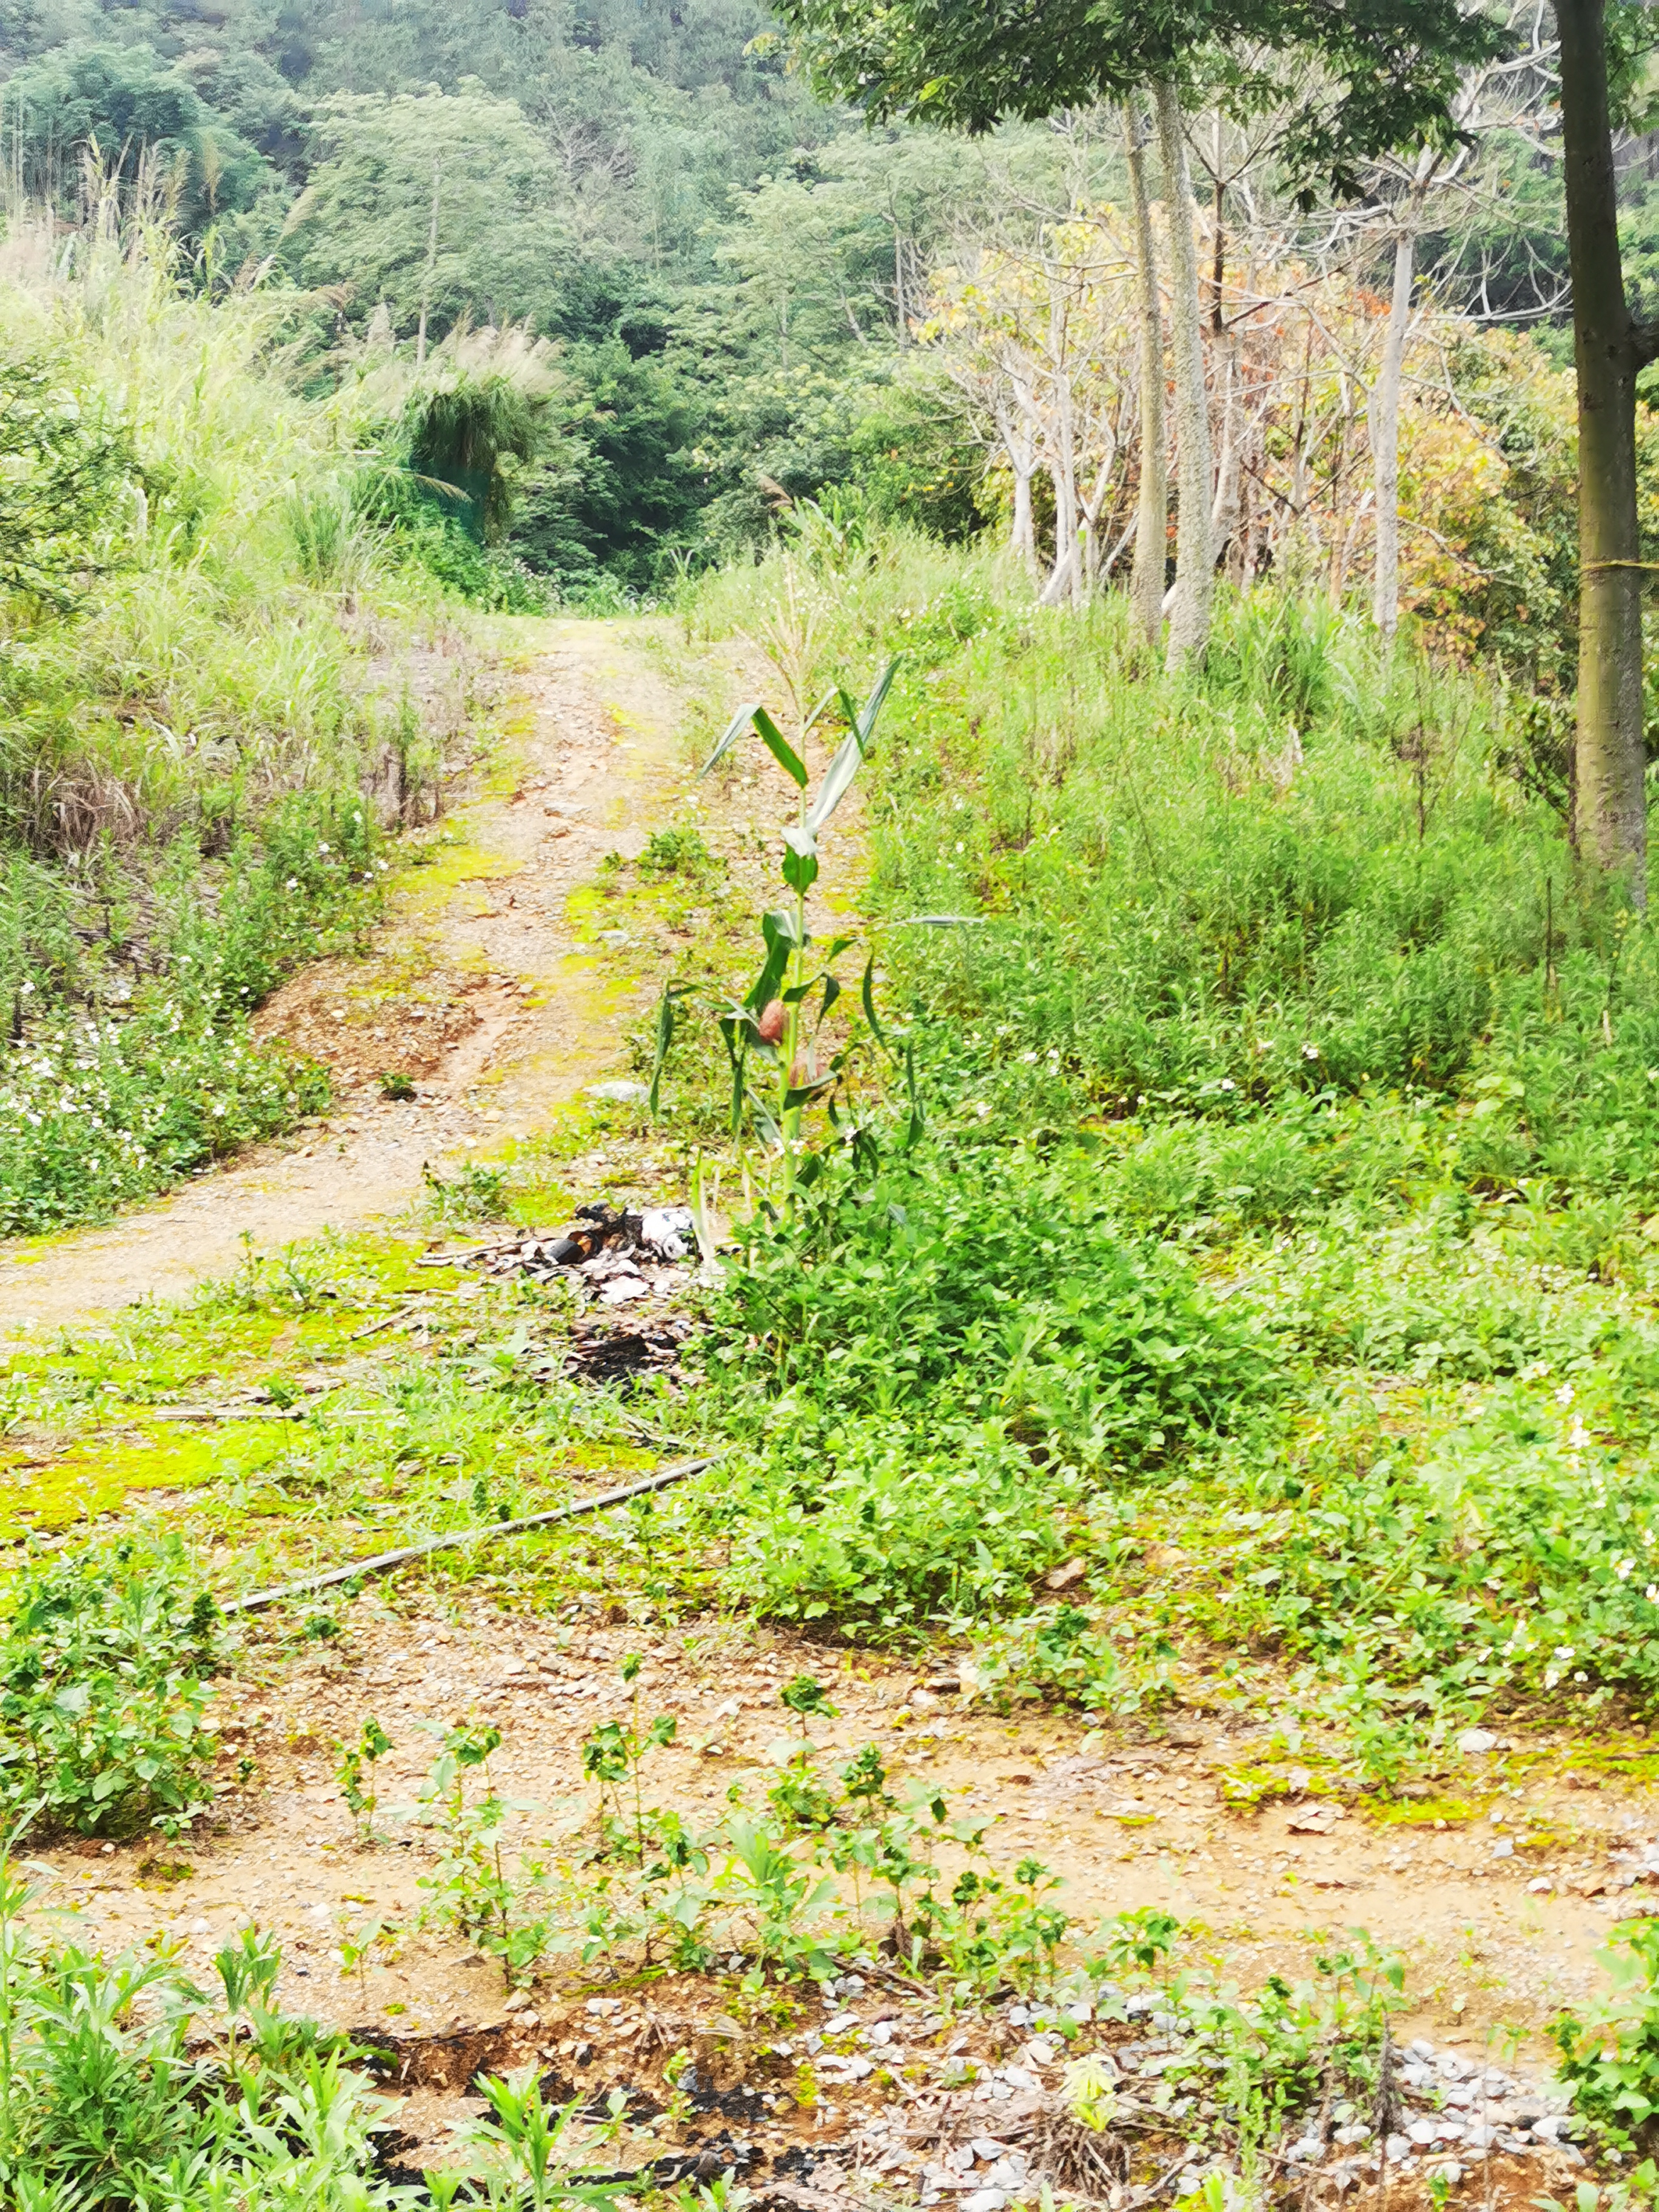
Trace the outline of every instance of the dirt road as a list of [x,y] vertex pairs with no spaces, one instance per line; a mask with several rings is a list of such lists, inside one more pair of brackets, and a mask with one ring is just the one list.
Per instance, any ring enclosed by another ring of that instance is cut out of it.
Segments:
[[[677,699],[647,649],[646,623],[561,621],[521,626],[532,663],[514,703],[523,719],[507,787],[477,798],[450,818],[433,866],[405,872],[371,960],[313,968],[276,996],[258,1024],[329,1061],[336,1072],[336,1109],[325,1124],[252,1152],[104,1228],[0,1244],[0,1342],[15,1340],[144,1298],[173,1299],[234,1268],[248,1241],[261,1249],[397,1214],[421,1191],[422,1170],[538,1122],[595,1080],[620,1073],[623,1037],[649,983],[619,989],[568,902],[608,851],[635,856],[653,828],[669,820],[689,780],[676,732]],[[378,1076],[387,1066],[412,1070],[417,1095],[404,1103],[385,1099]]]

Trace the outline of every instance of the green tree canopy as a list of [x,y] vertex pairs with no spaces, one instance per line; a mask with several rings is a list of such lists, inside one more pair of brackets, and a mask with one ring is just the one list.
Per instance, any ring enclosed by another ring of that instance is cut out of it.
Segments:
[[1453,0],[778,0],[778,12],[805,40],[816,78],[825,92],[853,100],[873,118],[904,116],[981,132],[1008,116],[1032,119],[1126,94],[1152,81],[1182,78],[1201,62],[1231,77],[1240,97],[1250,96],[1251,64],[1237,57],[1299,52],[1319,59],[1285,139],[1285,157],[1292,170],[1352,188],[1357,161],[1368,152],[1449,136],[1449,104],[1462,69],[1498,52],[1501,35],[1491,20]]
[[426,288],[434,179],[438,201],[438,239],[430,284],[431,326],[441,332],[467,317],[501,326],[538,311],[575,257],[561,175],[546,148],[515,103],[491,97],[476,80],[465,80],[456,94],[338,95],[324,104],[314,125],[316,166],[287,226],[283,258],[298,280],[311,288],[346,287],[353,314],[362,319],[384,301],[399,335],[416,328]]
[[262,155],[212,112],[189,81],[145,46],[77,46],[61,49],[20,70],[4,87],[7,123],[20,132],[26,190],[53,203],[76,189],[81,150],[94,147],[100,162],[131,179],[145,152],[155,153],[178,181],[179,227],[186,237],[198,237],[216,217],[248,210],[276,175]]

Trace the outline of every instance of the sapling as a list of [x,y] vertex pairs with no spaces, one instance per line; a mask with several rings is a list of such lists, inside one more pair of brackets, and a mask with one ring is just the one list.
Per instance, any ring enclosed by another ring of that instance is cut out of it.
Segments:
[[[817,1044],[826,1019],[844,992],[833,965],[855,940],[842,934],[822,945],[807,927],[805,902],[820,872],[819,836],[850,787],[868,750],[898,662],[889,660],[861,706],[838,686],[799,721],[793,743],[763,704],[748,703],[735,714],[701,772],[708,775],[748,730],[757,733],[799,793],[797,819],[782,830],[781,875],[789,902],[761,917],[765,958],[746,996],[716,1016],[732,1070],[732,1136],[740,1146],[750,1125],[782,1158],[786,1193],[794,1189],[802,1112],[809,1103],[830,1101],[845,1072],[848,1055],[844,1048],[820,1069]],[[801,754],[811,729],[837,712],[847,727],[814,798],[808,795],[809,773]],[[663,1067],[675,1033],[678,1007],[690,987],[670,983],[659,1004],[650,1101],[653,1113],[659,1105]],[[872,1035],[882,1037],[873,1009],[873,955],[866,968],[860,994]],[[750,1079],[751,1060],[774,1070],[771,1083],[758,1086]]]
[[[632,1781],[632,1856],[642,1866],[646,1855],[647,1820],[642,1797],[642,1765],[647,1749],[664,1747],[673,1741],[678,1731],[677,1717],[659,1714],[647,1726],[642,1722],[638,1682],[644,1661],[637,1652],[625,1656],[620,1669],[623,1680],[632,1691],[632,1718],[629,1726],[613,1721],[600,1723],[581,1746],[582,1772],[599,1784],[599,1828],[601,1851],[614,1847],[623,1834],[620,1790],[624,1781]],[[605,1805],[607,1791],[618,1816],[607,1833]]]
[[367,2005],[366,1967],[369,1956],[386,1933],[385,1923],[378,1918],[368,1918],[342,1930],[339,1946],[339,1954],[342,1972],[356,1974],[362,2001]]
[[806,1719],[812,1715],[833,1719],[838,1714],[824,1686],[811,1675],[800,1674],[783,1686],[780,1692],[780,1702],[797,1717],[803,1743],[807,1740]]
[[357,1744],[336,1743],[339,1756],[336,1771],[344,1801],[357,1822],[359,1843],[366,1846],[376,1841],[374,1823],[379,1799],[374,1774],[379,1761],[395,1747],[376,1717],[372,1715],[364,1720]]

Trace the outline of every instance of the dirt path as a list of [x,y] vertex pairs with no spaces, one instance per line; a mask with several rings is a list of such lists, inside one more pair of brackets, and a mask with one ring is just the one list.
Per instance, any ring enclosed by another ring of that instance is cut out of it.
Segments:
[[[422,1164],[454,1159],[496,1136],[530,1129],[597,1079],[620,1073],[620,1041],[647,985],[618,988],[601,966],[614,948],[593,942],[568,902],[609,850],[635,857],[687,781],[676,732],[677,700],[644,646],[645,624],[565,621],[522,626],[535,662],[520,693],[526,720],[512,787],[477,799],[449,819],[431,867],[407,871],[369,962],[313,967],[276,995],[258,1024],[331,1064],[337,1107],[328,1120],[283,1143],[262,1147],[105,1228],[0,1244],[0,1342],[145,1299],[170,1300],[234,1269],[244,1251],[365,1224],[402,1210],[421,1191]],[[397,1103],[384,1097],[378,1075],[389,1068],[411,1076],[416,1097]]]
[[[398,1619],[371,1592],[345,1609],[340,1640],[301,1658],[255,1646],[226,1701],[227,1766],[240,1753],[246,1780],[222,1784],[213,1829],[179,1845],[82,1844],[43,1853],[51,1903],[75,1916],[79,1939],[118,1947],[172,1941],[205,1981],[216,1948],[253,1923],[282,1938],[285,2001],[336,2024],[418,2039],[406,2125],[432,2159],[464,2106],[471,2069],[532,2057],[592,2069],[574,2081],[638,2084],[680,2042],[702,2050],[721,1994],[671,1974],[658,1988],[632,1986],[625,1954],[550,1957],[529,1994],[510,1997],[496,1966],[451,1931],[422,1929],[443,1847],[408,1814],[443,1727],[489,1721],[502,1732],[491,1781],[514,1808],[515,1832],[558,1859],[577,1858],[593,1826],[593,1797],[579,1747],[595,1726],[633,1716],[617,1662],[641,1650],[643,1710],[678,1717],[677,1741],[651,1755],[645,1794],[698,1829],[720,1819],[735,1789],[761,1818],[786,1726],[779,1686],[804,1669],[832,1678],[838,1717],[812,1731],[826,1772],[873,1741],[901,1797],[920,1784],[988,1825],[990,1856],[1005,1871],[1029,1853],[1064,1879],[1059,1899],[1085,1942],[1103,1917],[1148,1906],[1175,1914],[1187,1928],[1185,1960],[1255,1990],[1271,1972],[1308,1979],[1316,1947],[1352,1944],[1358,1929],[1407,1961],[1406,2039],[1424,2035],[1454,2069],[1501,2063],[1537,2086],[1553,2070],[1541,2027],[1602,1985],[1594,1954],[1620,1914],[1643,1911],[1644,1862],[1656,1865],[1651,1797],[1541,1766],[1507,1804],[1509,1825],[1544,1822],[1535,1844],[1509,1851],[1479,1802],[1412,1826],[1380,1825],[1358,1811],[1328,1823],[1315,1800],[1236,1810],[1224,1798],[1225,1776],[1261,1754],[1266,1730],[1208,1715],[1163,1733],[1085,1728],[1063,1713],[997,1717],[889,1657],[831,1651],[762,1628],[707,1626],[684,1634],[498,1613],[481,1600]],[[775,2171],[802,2146],[842,2155],[888,2099],[879,2079],[812,2113],[797,2110],[785,2079],[743,2114]],[[337,1749],[373,1711],[394,1741],[379,1775],[383,1840],[364,1848],[333,1776]],[[907,2004],[872,2004],[931,2065],[951,2033],[925,1990]],[[1504,1786],[1503,1745],[1465,1759],[1474,1800]],[[1522,2162],[1511,2202],[1534,2196],[1552,2145],[1541,2140]],[[360,1973],[341,1960],[343,1934],[381,1929]],[[730,2078],[761,2081],[758,2048]],[[605,1993],[619,1965],[627,2008]],[[995,2045],[995,2021],[972,2044]]]

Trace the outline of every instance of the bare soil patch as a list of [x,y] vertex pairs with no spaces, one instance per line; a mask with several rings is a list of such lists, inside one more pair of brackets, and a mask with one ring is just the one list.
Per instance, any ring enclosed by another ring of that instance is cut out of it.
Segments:
[[[384,1808],[411,1804],[444,1727],[492,1722],[503,1735],[492,1771],[525,1836],[578,1850],[595,1815],[579,1747],[597,1724],[632,1710],[619,1662],[641,1650],[643,1710],[676,1713],[679,1735],[647,1771],[649,1799],[713,1825],[736,1783],[758,1807],[789,1722],[778,1687],[803,1670],[830,1680],[840,1717],[813,1731],[826,1765],[876,1742],[896,1789],[920,1781],[988,1823],[998,1862],[1036,1855],[1066,1881],[1060,1901],[1085,1936],[1105,1916],[1154,1905],[1186,1923],[1193,1952],[1250,1990],[1271,1972],[1305,1978],[1315,1946],[1358,1930],[1405,1955],[1419,2009],[1399,2035],[1426,2035],[1443,2063],[1542,2084],[1551,2071],[1539,2032],[1553,2013],[1601,1985],[1593,1954],[1620,1913],[1642,1909],[1656,1810],[1646,1791],[1578,1787],[1554,1771],[1531,1794],[1550,1816],[1550,1847],[1499,1858],[1485,1820],[1401,1832],[1352,1811],[1321,1832],[1302,1800],[1241,1813],[1225,1802],[1224,1778],[1259,1748],[1260,1729],[1206,1715],[1163,1729],[1090,1730],[1066,1714],[966,1711],[907,1662],[732,1627],[670,1633],[497,1612],[485,1602],[401,1619],[373,1591],[342,1609],[343,1636],[295,1659],[274,1644],[252,1650],[220,1700],[226,1746],[221,1804],[210,1833],[174,1846],[67,1844],[46,1852],[50,1904],[75,1916],[83,1939],[109,1947],[173,1942],[204,1974],[218,1944],[251,1922],[282,1939],[286,2003],[374,2040],[389,2085],[408,2096],[395,2157],[411,2169],[443,2160],[456,2124],[481,2112],[476,2074],[533,2060],[561,2094],[623,2089],[645,2120],[670,2100],[664,2064],[691,2051],[700,2094],[683,2120],[655,2129],[653,2156],[711,2159],[805,2212],[848,2191],[939,2197],[945,2152],[981,2136],[1018,2148],[1048,2109],[1066,2048],[1034,2056],[1007,2003],[957,2022],[941,2019],[936,1996],[882,1969],[832,2003],[811,1990],[740,2020],[718,1983],[556,1960],[523,1992],[457,1935],[417,1924],[436,1848],[428,1830]],[[374,1712],[394,1741],[380,1776],[385,1842],[362,1846],[334,1778],[335,1748]],[[795,2097],[801,2039],[848,2009],[870,2066],[848,2069],[825,2103]],[[1522,2157],[1491,2150],[1477,2168],[1496,2202],[1527,2202],[1574,2153],[1534,2143]],[[340,1964],[340,1936],[369,1921],[398,1931],[358,1975]],[[1393,2184],[1404,2204],[1425,2198],[1427,2147]],[[953,2088],[945,2059],[977,2060],[984,2076]]]

